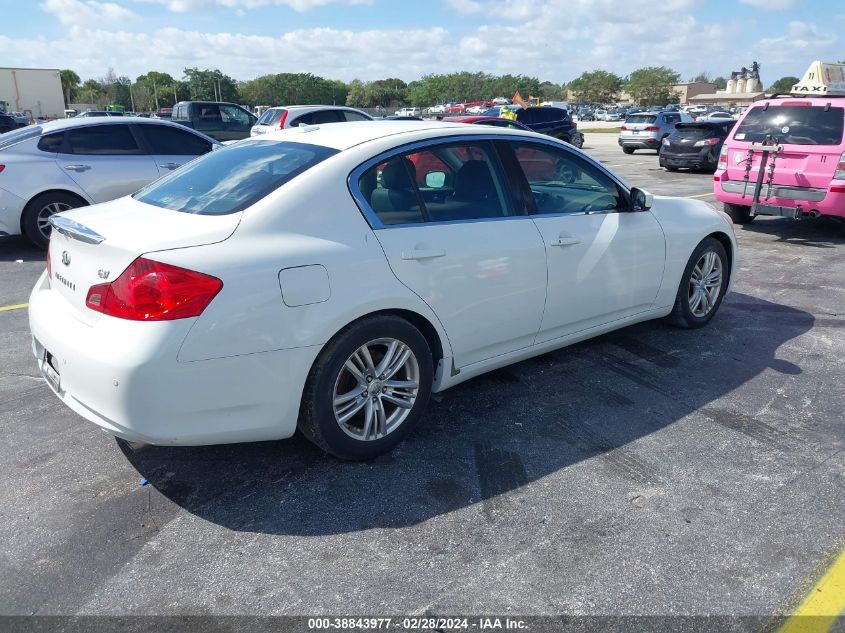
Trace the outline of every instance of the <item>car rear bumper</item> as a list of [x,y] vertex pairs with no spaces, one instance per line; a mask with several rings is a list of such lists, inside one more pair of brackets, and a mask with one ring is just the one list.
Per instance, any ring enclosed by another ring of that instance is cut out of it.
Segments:
[[[764,180],[761,190],[759,203],[764,206],[757,213],[761,215],[770,215],[793,216],[812,214],[845,217],[845,181],[833,181],[828,189],[804,187],[773,185],[771,189],[767,187]],[[724,203],[748,206],[752,204],[755,186],[755,181],[749,181],[746,188],[745,181],[729,180],[722,180],[718,172],[714,184],[714,197],[719,201]]]
[[672,167],[696,169],[701,168],[715,169],[718,161],[718,151],[714,152],[711,148],[702,148],[702,150],[694,153],[675,153],[668,151],[665,146],[660,149],[659,163],[661,167]]
[[21,218],[26,201],[0,187],[0,235],[19,235],[21,232]]
[[661,140],[659,137],[654,136],[628,135],[624,136],[620,135],[618,139],[618,144],[623,147],[630,147],[642,149],[654,149],[659,148]]
[[53,366],[58,367],[59,385],[47,381],[56,395],[75,412],[112,434],[127,440],[162,445],[199,445],[287,438],[295,432],[302,389],[308,372],[319,348],[309,347],[191,362],[178,362],[178,351],[195,319],[148,323],[101,317],[93,325],[83,322],[64,298],[50,289],[44,273],[30,296],[29,313],[33,352],[40,371],[46,379],[44,363],[45,349],[53,356]]

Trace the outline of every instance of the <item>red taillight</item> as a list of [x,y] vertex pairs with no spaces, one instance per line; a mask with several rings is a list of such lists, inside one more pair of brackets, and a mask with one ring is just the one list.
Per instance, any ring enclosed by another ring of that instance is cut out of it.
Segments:
[[281,116],[279,120],[279,129],[283,129],[286,119],[288,112],[287,110],[283,110]]
[[215,277],[145,258],[138,258],[112,283],[94,285],[89,289],[85,303],[90,309],[119,318],[142,321],[156,321],[180,319],[199,316],[222,288],[222,281]]
[[728,159],[728,149],[726,145],[723,145],[721,149],[720,154],[718,160],[717,169],[727,169]]
[[834,174],[834,179],[841,180],[845,180],[845,151],[840,156],[838,164],[836,170]]
[[5,168],[5,165],[1,164],[0,165],[0,172],[3,172]]
[[627,131],[629,128],[627,126],[623,125],[621,127],[622,132],[623,131]]
[[803,101],[785,101],[780,105],[788,106],[786,105],[793,106],[812,106],[811,102]]
[[50,250],[50,246],[48,242],[48,246],[46,260],[46,269],[48,277],[48,278],[52,279],[51,255]]
[[661,127],[657,126],[649,126],[645,128],[644,127],[644,131],[659,131]]
[[845,186],[843,186],[831,185],[829,189],[830,193],[845,193]]

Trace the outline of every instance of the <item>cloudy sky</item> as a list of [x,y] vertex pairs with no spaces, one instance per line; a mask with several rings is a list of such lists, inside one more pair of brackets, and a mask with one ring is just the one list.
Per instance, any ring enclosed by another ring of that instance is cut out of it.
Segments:
[[765,85],[784,75],[802,75],[811,60],[845,60],[845,4],[840,0],[250,0],[0,0],[0,63],[4,66],[73,68],[83,79],[103,77],[110,66],[119,74],[133,77],[153,69],[181,77],[184,67],[217,68],[240,80],[277,72],[309,72],[329,78],[366,80],[394,76],[410,81],[424,74],[464,70],[525,74],[556,82],[569,81],[585,70],[604,69],[623,75],[642,65],[669,65],[686,79],[702,70],[722,76],[757,59]]

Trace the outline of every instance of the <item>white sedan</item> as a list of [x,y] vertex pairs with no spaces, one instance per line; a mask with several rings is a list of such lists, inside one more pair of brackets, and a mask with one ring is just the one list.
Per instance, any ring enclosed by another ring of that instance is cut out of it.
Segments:
[[583,152],[550,137],[522,131],[436,122],[367,122],[301,127],[244,141],[207,155],[125,199],[55,215],[47,268],[31,293],[29,313],[35,359],[50,388],[74,411],[118,437],[153,444],[190,445],[288,438],[299,427],[315,444],[343,459],[366,459],[391,449],[421,420],[430,395],[488,371],[637,322],[666,316],[681,327],[702,327],[715,315],[736,271],[736,243],[730,219],[701,201],[655,196],[629,186]]
[[65,119],[27,127],[0,135],[0,235],[24,235],[37,246],[46,248],[50,233],[49,217],[54,213],[125,196],[196,157],[221,145],[214,139],[176,123],[135,117],[103,117]]

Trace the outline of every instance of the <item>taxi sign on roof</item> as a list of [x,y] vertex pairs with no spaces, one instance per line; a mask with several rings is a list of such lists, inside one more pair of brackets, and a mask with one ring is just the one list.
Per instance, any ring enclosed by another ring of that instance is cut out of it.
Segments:
[[793,86],[790,92],[794,95],[811,96],[845,95],[845,64],[814,61],[810,66],[801,80]]

